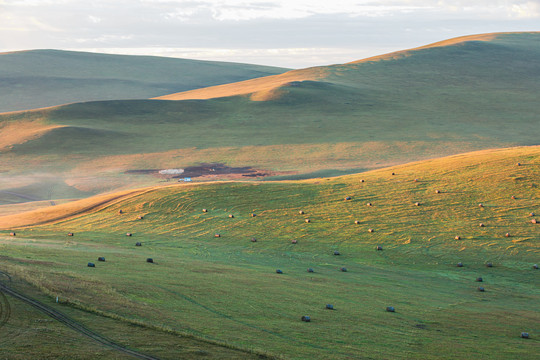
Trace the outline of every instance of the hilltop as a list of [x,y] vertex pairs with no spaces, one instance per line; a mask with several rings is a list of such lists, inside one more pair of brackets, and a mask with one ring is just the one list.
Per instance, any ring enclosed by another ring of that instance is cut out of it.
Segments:
[[[7,204],[25,201],[28,196],[38,200],[85,197],[94,194],[155,184],[166,179],[157,175],[160,169],[186,169],[206,164],[208,171],[205,176],[193,176],[193,180],[248,179],[287,179],[337,175],[482,149],[539,144],[538,120],[540,85],[540,33],[509,33],[463,38],[346,64],[300,70],[220,87],[198,90],[210,98],[177,101],[163,100],[119,100],[80,103],[40,110],[0,115],[0,169],[6,182],[0,185],[0,203]],[[222,172],[210,172],[216,168],[226,169]]]
[[[30,291],[23,281],[32,284],[50,304],[57,295],[62,303],[54,306],[63,311],[85,311],[78,315],[88,328],[105,330],[99,325],[106,319],[115,330],[136,323],[143,331],[160,331],[183,340],[182,333],[234,349],[294,359],[326,359],[375,358],[379,359],[536,358],[540,315],[533,305],[540,301],[538,270],[532,268],[540,253],[537,224],[532,223],[539,212],[540,146],[474,152],[333,178],[280,182],[229,182],[153,187],[93,198],[17,216],[0,217],[3,271],[12,275],[19,291]],[[174,358],[158,344],[175,343],[173,339],[155,341],[153,348],[132,333],[108,331],[111,338],[163,358]],[[42,323],[47,331],[33,337],[36,350],[64,334],[52,324]],[[79,356],[77,349],[56,344],[50,351],[65,356]],[[25,344],[25,337],[9,338],[5,350]],[[531,339],[520,339],[520,332],[531,333]],[[302,315],[310,315],[310,324],[300,321]],[[87,262],[96,262],[96,268],[86,267]],[[394,306],[395,313],[385,311],[387,306]],[[325,304],[332,304],[335,310],[325,310]],[[90,357],[100,349],[88,349]],[[172,345],[169,351],[182,351]]]
[[227,83],[281,73],[288,69],[274,67],[245,64],[147,56],[134,56],[55,50],[33,50],[0,54],[0,112],[32,109],[77,102],[82,102],[99,100],[140,99],[164,95],[171,92],[184,91],[207,86]]

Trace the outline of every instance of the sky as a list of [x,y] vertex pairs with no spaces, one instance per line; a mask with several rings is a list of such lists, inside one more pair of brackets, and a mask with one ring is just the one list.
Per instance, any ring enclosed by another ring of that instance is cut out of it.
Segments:
[[540,0],[259,0],[9,0],[0,0],[0,52],[35,49],[57,49],[140,55],[151,55],[238,62],[297,68],[348,62],[393,51],[415,47],[458,36],[492,32],[523,31],[540,31]]

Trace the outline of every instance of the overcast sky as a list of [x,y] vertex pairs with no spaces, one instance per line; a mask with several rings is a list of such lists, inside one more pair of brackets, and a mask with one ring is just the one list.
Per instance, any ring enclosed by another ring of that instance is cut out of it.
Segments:
[[396,50],[414,47],[457,36],[490,32],[540,30],[540,0],[321,0],[68,0],[0,0],[0,51],[52,48],[127,54],[142,54],[252,63],[296,68],[347,62]]

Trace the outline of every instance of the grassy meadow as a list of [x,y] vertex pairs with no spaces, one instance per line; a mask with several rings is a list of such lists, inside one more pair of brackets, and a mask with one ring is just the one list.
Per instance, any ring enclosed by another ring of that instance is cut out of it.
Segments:
[[[59,295],[61,311],[77,312],[87,326],[107,331],[101,322],[115,320],[112,329],[131,324],[177,336],[178,341],[186,341],[183,335],[236,349],[291,359],[453,359],[457,358],[536,359],[539,353],[540,315],[535,304],[540,303],[539,271],[532,268],[540,253],[538,225],[531,223],[531,212],[539,213],[540,148],[536,146],[476,152],[333,178],[275,182],[227,182],[159,187],[107,202],[94,209],[40,226],[9,228],[9,222],[15,223],[16,217],[0,219],[3,229],[0,238],[3,271],[12,275],[22,287],[31,285],[49,305]],[[152,350],[142,340],[120,330],[107,333],[110,338],[151,353],[175,343],[170,339],[156,341]],[[3,357],[23,339],[17,339],[2,346]],[[76,207],[76,202],[49,208],[51,218],[65,206]],[[181,355],[154,352],[158,357],[175,359]],[[89,344],[86,351],[89,358],[98,354]],[[18,218],[32,224],[32,213]],[[520,339],[520,332],[529,332],[531,339]],[[306,314],[313,320],[307,324],[299,319]],[[395,306],[396,313],[385,312],[386,306]],[[65,348],[65,357],[78,352]],[[96,268],[87,268],[87,262],[96,262]],[[325,310],[325,304],[333,304],[335,310]],[[105,256],[106,262],[97,262],[99,256]]]

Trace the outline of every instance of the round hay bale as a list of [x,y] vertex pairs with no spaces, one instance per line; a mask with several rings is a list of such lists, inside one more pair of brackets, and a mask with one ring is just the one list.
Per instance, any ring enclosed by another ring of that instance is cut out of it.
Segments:
[[517,198],[513,195],[512,194],[511,199],[515,200]]
[[66,235],[70,236],[74,236],[74,233],[70,232]]
[[420,206],[420,203],[419,202],[415,202],[415,206]]
[[484,205],[481,203],[478,204],[479,207],[483,207]]
[[361,179],[360,182],[362,182],[362,183],[366,181],[363,179]]
[[348,196],[343,199],[346,201],[353,199],[349,196]]
[[510,237],[511,236],[510,233],[506,233],[505,236],[506,237]]
[[360,224],[360,221],[356,220],[353,222],[356,224]]
[[342,272],[347,272],[347,269],[345,267],[341,267],[340,270]]
[[251,217],[256,217],[257,216],[254,212],[253,214],[252,212]]
[[305,219],[306,224],[307,223],[310,223],[310,219]]
[[480,222],[479,227],[485,227],[485,226],[482,222],[481,224]]
[[300,209],[299,214],[303,215],[304,213],[305,212],[301,210]]
[[283,274],[282,270],[278,269],[276,271],[277,274]]
[[435,193],[438,194],[442,191],[439,190],[435,190]]
[[257,242],[257,239],[253,237],[251,238],[251,242]]
[[139,220],[145,219],[144,218],[144,216],[140,215],[136,218]]
[[368,232],[373,233],[374,231],[374,229],[370,228],[369,227]]
[[478,277],[477,279],[476,277],[476,282],[483,282],[483,278],[482,277]]
[[140,242],[136,242],[135,246],[142,246],[142,243]]
[[461,240],[461,237],[459,236],[455,236],[455,240]]
[[201,210],[203,211],[202,212],[206,213],[207,212],[209,211],[205,208]]
[[459,267],[463,267],[463,263],[462,262],[458,262],[456,266]]
[[119,214],[123,214],[123,210],[119,210],[118,212]]
[[154,262],[153,258],[147,258],[146,261],[148,263],[154,263]]
[[340,252],[338,251],[334,251],[333,255],[338,256],[340,255]]
[[290,242],[293,244],[297,244],[297,240],[295,239],[294,239]]
[[91,262],[90,262],[86,265],[89,267],[95,267],[95,264]]
[[313,273],[314,271],[314,269],[312,268],[308,268],[307,271],[309,273]]
[[378,251],[382,251],[383,249],[383,247],[379,245],[377,246],[376,247],[377,252]]
[[414,182],[418,182],[419,181],[416,177],[414,180]]
[[126,236],[131,237],[132,235],[132,233],[128,233],[130,232],[126,233]]
[[532,217],[536,215],[534,214],[536,213],[532,212],[528,215]]
[[222,235],[219,234],[215,234],[215,237],[218,238]]
[[484,287],[479,287],[476,289],[480,292],[484,292],[485,291]]
[[98,257],[98,261],[105,262],[105,257]]
[[529,333],[525,332],[521,332],[521,333],[520,337],[525,339],[529,339]]
[[309,322],[311,321],[310,316],[307,316],[305,315],[301,317],[301,321],[305,322]]
[[520,166],[521,166],[521,162],[520,164],[519,162],[515,165]]
[[365,205],[368,206],[372,206],[372,203],[369,202]]
[[325,308],[329,310],[334,310],[334,306],[331,304],[326,304]]
[[537,224],[537,220],[536,219],[532,219],[531,222],[533,224]]
[[10,232],[10,236],[16,236],[16,233],[14,232]]
[[389,307],[386,307],[386,311],[389,312],[395,312],[395,308],[391,306],[387,306]]
[[390,174],[393,176],[396,174],[393,172]]
[[486,263],[486,267],[490,267],[489,268],[493,267],[493,264],[491,262],[487,262],[489,263]]
[[233,214],[229,214],[228,217],[230,218],[234,218],[234,215]]
[[533,266],[533,269],[538,269],[539,268],[537,264],[533,264],[532,268]]

